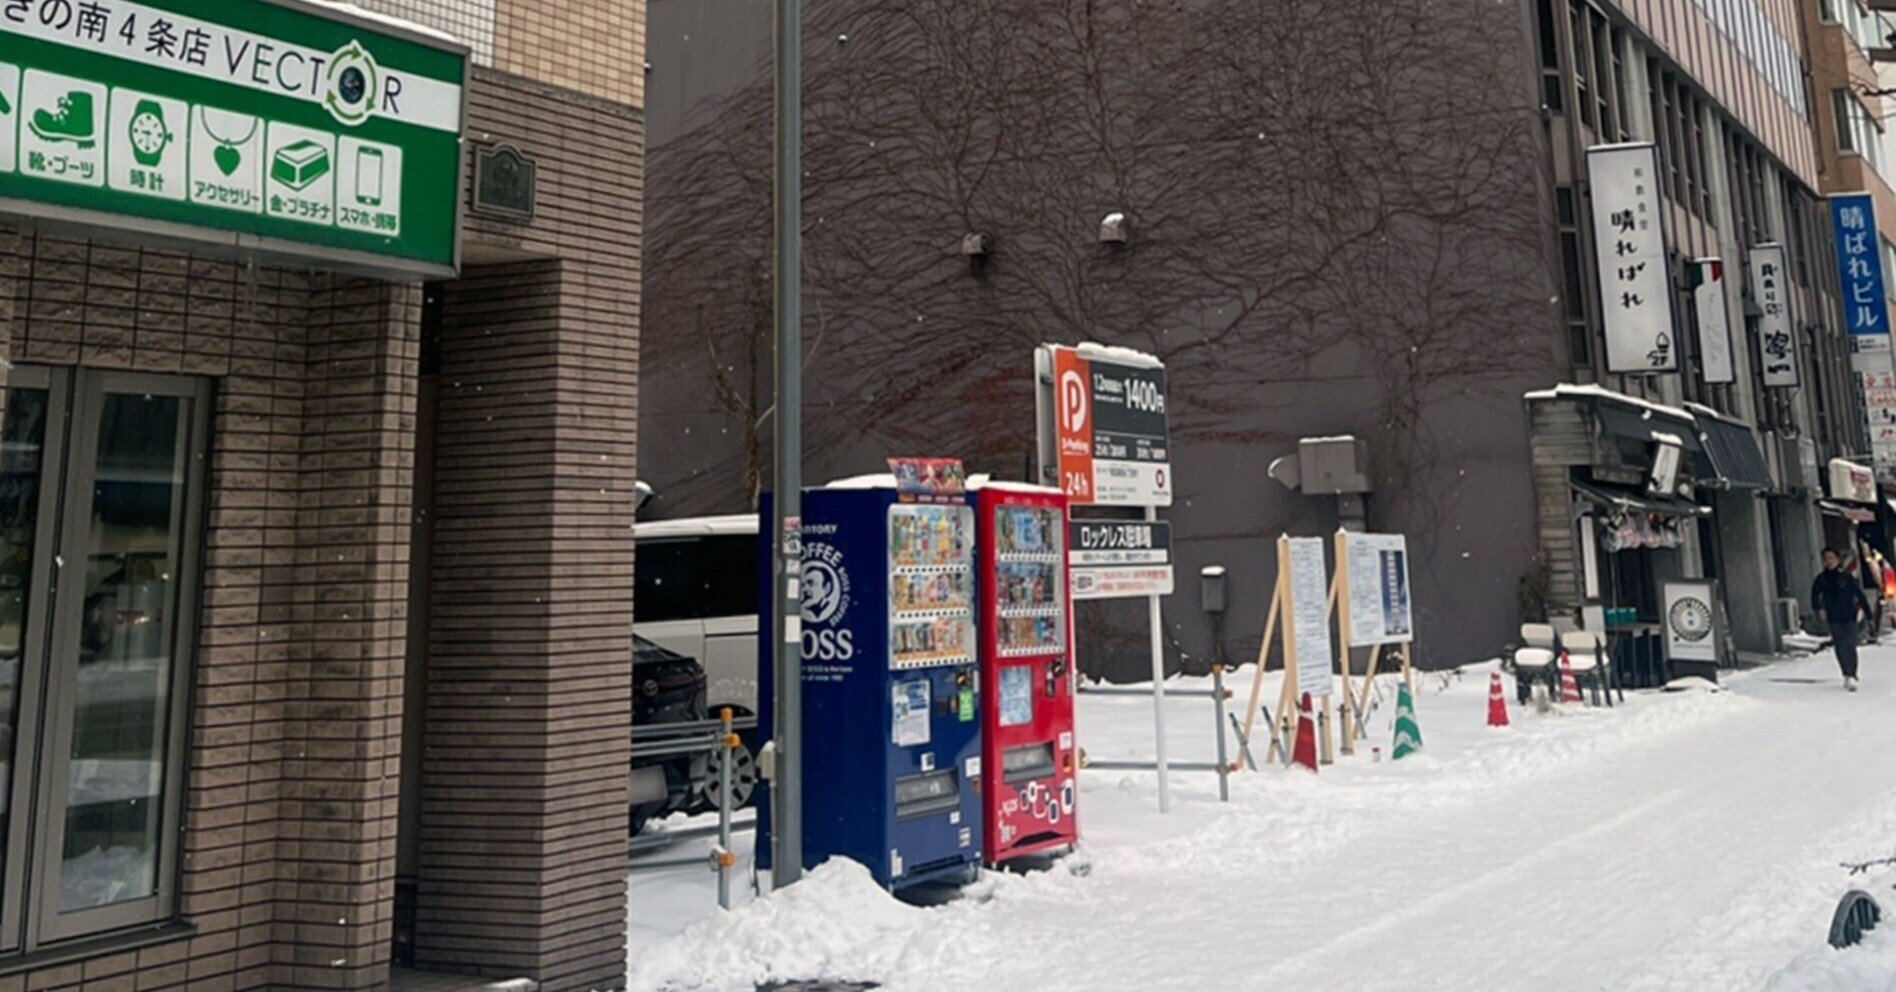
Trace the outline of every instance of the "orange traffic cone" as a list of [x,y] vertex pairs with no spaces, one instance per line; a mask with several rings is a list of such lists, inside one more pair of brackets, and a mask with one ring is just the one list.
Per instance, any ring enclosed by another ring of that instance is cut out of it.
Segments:
[[1579,703],[1584,701],[1580,691],[1569,660],[1563,655],[1560,664],[1560,673],[1561,703]]
[[1318,756],[1311,696],[1306,692],[1301,697],[1297,730],[1291,762],[1305,767],[1314,772],[1318,772]]
[[1492,672],[1487,723],[1489,727],[1509,727],[1509,718],[1503,690],[1502,675],[1498,672]]

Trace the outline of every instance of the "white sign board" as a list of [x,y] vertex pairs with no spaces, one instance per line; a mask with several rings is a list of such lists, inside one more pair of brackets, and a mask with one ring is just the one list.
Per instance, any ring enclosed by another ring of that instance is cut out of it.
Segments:
[[1695,581],[1674,581],[1665,583],[1665,612],[1664,635],[1667,658],[1672,661],[1693,661],[1717,663],[1719,659],[1718,644],[1714,607],[1714,591],[1711,583]]
[[1752,248],[1750,260],[1752,285],[1757,305],[1761,312],[1758,325],[1758,343],[1762,373],[1766,387],[1797,387],[1800,381],[1797,351],[1790,317],[1784,247],[1778,244],[1765,244]]
[[1075,600],[1095,600],[1172,595],[1174,586],[1170,523],[1145,521],[1077,520],[1068,522],[1068,555],[1072,595]]
[[1413,612],[1405,536],[1349,533],[1344,535],[1344,551],[1346,567],[1350,647],[1410,643],[1414,640]]
[[1588,151],[1588,170],[1591,187],[1593,231],[1600,285],[1608,371],[1622,373],[1654,373],[1678,370],[1677,339],[1673,324],[1670,277],[1664,234],[1657,151],[1651,143],[1596,146]]
[[1737,381],[1731,334],[1730,316],[1723,262],[1715,257],[1693,261],[1696,284],[1693,292],[1704,381],[1710,384],[1729,384]]
[[1288,538],[1288,608],[1294,632],[1297,689],[1315,696],[1329,695],[1333,690],[1333,660],[1328,607],[1328,572],[1324,540],[1320,538]]

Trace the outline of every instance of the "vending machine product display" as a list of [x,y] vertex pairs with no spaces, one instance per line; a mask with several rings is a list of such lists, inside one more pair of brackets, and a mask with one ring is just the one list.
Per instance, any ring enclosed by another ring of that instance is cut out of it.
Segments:
[[1067,502],[1060,490],[1012,484],[987,484],[972,492],[980,553],[979,586],[981,680],[990,688],[983,718],[984,750],[983,787],[986,859],[993,864],[1072,845],[1078,839],[1073,686],[1069,636],[1070,599],[1065,548]]
[[[972,509],[958,497],[951,503],[902,502],[893,486],[859,485],[807,490],[803,496],[800,592],[802,602],[804,862],[808,868],[836,855],[863,863],[881,884],[891,889],[974,872],[981,858],[981,693],[974,624],[976,528]],[[771,734],[773,640],[766,631],[760,638],[761,728]],[[759,802],[759,865],[769,866],[769,809]]]

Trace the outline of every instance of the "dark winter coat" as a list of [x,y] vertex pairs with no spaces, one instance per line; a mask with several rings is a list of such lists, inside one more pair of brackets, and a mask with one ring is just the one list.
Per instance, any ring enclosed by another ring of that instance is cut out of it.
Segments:
[[1866,616],[1872,612],[1861,586],[1854,578],[1840,569],[1826,569],[1819,574],[1813,583],[1811,596],[1813,608],[1826,616],[1827,622],[1839,624],[1853,623],[1858,617],[1857,610],[1859,605]]

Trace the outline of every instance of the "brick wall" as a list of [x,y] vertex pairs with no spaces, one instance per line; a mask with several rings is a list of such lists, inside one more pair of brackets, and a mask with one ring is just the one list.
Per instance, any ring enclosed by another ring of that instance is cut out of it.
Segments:
[[511,143],[538,164],[540,211],[530,224],[470,218],[470,257],[533,254],[536,260],[473,265],[444,294],[434,487],[432,587],[416,926],[416,963],[534,976],[548,992],[620,986],[623,981],[632,600],[632,506],[636,448],[641,116],[628,108],[500,74],[482,73],[469,113],[476,138]]
[[[191,937],[0,978],[0,990],[376,989],[386,983],[390,951],[419,331],[420,288],[211,261],[179,253],[0,231],[0,354],[15,362],[204,375],[216,381],[180,893]],[[419,934],[430,962],[536,976],[549,992],[614,986],[623,982],[627,732],[630,724],[631,514],[635,433],[642,117],[629,107],[486,71],[471,92],[472,138],[512,142],[540,163],[540,215],[529,225],[469,217],[469,258],[536,257],[538,261],[477,265],[451,293],[450,376],[443,376],[441,491],[449,505],[437,543],[424,819],[430,817],[424,891],[438,897]],[[453,900],[507,907],[490,915],[448,912]]]
[[0,987],[104,989],[144,989],[371,988],[386,980],[401,655],[417,333],[416,290],[363,281],[246,268],[166,252],[32,236],[0,236],[0,312],[13,362],[205,375],[217,380],[210,459],[200,640],[196,663],[179,906],[196,937],[0,980]]

